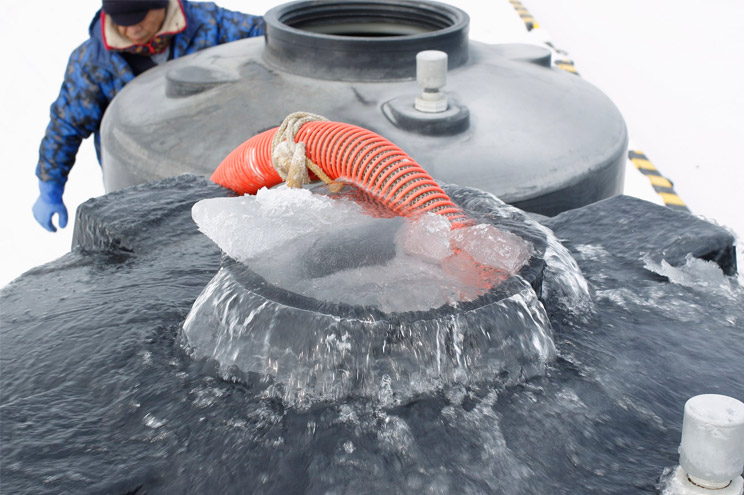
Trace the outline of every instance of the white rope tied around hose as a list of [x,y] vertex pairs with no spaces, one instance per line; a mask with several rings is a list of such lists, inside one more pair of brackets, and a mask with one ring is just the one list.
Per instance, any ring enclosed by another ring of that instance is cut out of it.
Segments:
[[285,118],[273,138],[271,148],[272,165],[280,176],[286,183],[288,187],[299,188],[310,182],[308,170],[312,171],[317,177],[330,186],[332,192],[338,191],[343,185],[334,182],[313,162],[306,156],[306,146],[304,142],[295,142],[295,136],[304,124],[313,121],[329,121],[325,117],[307,112],[294,112]]

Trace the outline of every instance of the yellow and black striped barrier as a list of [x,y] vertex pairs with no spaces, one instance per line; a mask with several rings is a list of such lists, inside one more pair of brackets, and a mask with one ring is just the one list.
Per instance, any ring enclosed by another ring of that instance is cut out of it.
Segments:
[[519,0],[509,0],[513,7],[519,15],[525,24],[528,31],[532,30],[539,27],[538,24],[533,17],[529,12],[522,4]]
[[637,169],[648,178],[655,192],[661,196],[665,205],[671,208],[686,211],[691,211],[673,189],[673,183],[661,175],[643,152],[636,150],[629,150],[628,156]]
[[[553,59],[553,63],[556,67],[576,75],[579,75],[572,60],[566,57],[567,53],[555,48],[551,42],[544,43],[551,49],[554,54]],[[518,0],[509,0],[513,7],[525,24],[528,31],[531,31],[540,27],[535,19],[523,4]]]
[[[639,171],[648,178],[655,192],[661,196],[665,205],[673,209],[685,211],[691,211],[673,189],[673,183],[661,175],[648,159],[645,154],[637,150],[629,150],[628,157]],[[545,45],[552,51],[552,57],[554,66],[571,73],[580,76],[574,64],[566,52],[557,48],[549,41],[544,41]],[[525,24],[528,31],[539,28],[538,24],[523,4],[518,0],[509,0],[511,4]]]
[[573,61],[566,59],[564,60],[555,60],[554,65],[561,69],[574,74],[579,76],[579,74],[574,65]]

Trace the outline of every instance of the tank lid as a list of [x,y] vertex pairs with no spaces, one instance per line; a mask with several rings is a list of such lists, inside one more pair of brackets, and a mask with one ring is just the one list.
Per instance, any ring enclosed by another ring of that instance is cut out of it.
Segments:
[[266,45],[262,56],[268,64],[290,73],[320,79],[346,81],[375,81],[409,79],[416,76],[416,53],[425,50],[438,50],[448,53],[448,69],[462,66],[468,59],[468,28],[470,20],[465,12],[455,7],[437,2],[376,0],[370,1],[338,0],[294,2],[277,6],[266,13]]

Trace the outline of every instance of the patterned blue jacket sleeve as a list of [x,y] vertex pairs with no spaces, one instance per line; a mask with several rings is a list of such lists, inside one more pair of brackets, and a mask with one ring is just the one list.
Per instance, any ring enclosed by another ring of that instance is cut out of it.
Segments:
[[265,35],[265,25],[263,17],[246,14],[217,7],[218,12],[216,18],[219,31],[219,35],[218,44],[221,44],[246,38]]
[[89,61],[88,53],[92,42],[89,40],[74,50],[70,57],[59,96],[50,108],[50,120],[40,146],[39,157],[36,174],[43,181],[64,184],[75,161],[75,157],[83,139],[97,131],[104,111],[116,90],[111,74]]
[[[135,77],[125,60],[118,55],[105,52],[99,41],[91,38],[73,52],[68,63],[64,81],[57,100],[51,106],[50,121],[40,147],[40,155],[36,173],[42,181],[64,184],[75,161],[75,157],[82,141],[93,133],[97,136],[103,114],[109,103],[124,85]],[[264,34],[264,17],[240,13],[221,8],[211,2],[186,3],[188,21],[196,27],[192,37],[179,34],[174,37],[174,56],[178,57],[209,47],[228,42]]]

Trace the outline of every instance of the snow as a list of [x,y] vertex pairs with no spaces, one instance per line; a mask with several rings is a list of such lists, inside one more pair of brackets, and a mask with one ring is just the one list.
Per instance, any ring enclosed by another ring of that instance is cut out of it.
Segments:
[[[540,42],[542,36],[568,52],[582,76],[608,94],[625,116],[633,145],[645,152],[659,171],[674,182],[677,193],[695,213],[729,227],[743,238],[743,108],[743,3],[739,0],[721,0],[711,4],[702,0],[643,2],[639,0],[562,0],[522,0],[542,28],[529,35],[508,1],[457,0],[450,2],[471,14],[471,38],[487,42]],[[75,209],[81,202],[104,193],[100,171],[91,140],[84,141],[64,195],[70,218],[67,228],[52,234],[39,227],[30,211],[38,195],[35,171],[39,144],[48,121],[49,106],[56,98],[70,51],[85,40],[89,23],[101,0],[78,0],[72,3],[41,0],[34,2],[4,2],[0,8],[0,36],[6,49],[2,86],[2,120],[0,126],[3,179],[0,183],[0,215],[5,234],[0,239],[0,288],[29,269],[62,256],[70,250]],[[630,167],[627,172],[627,193],[660,203],[643,176]],[[281,2],[222,0],[217,3],[227,8],[260,14]]]

